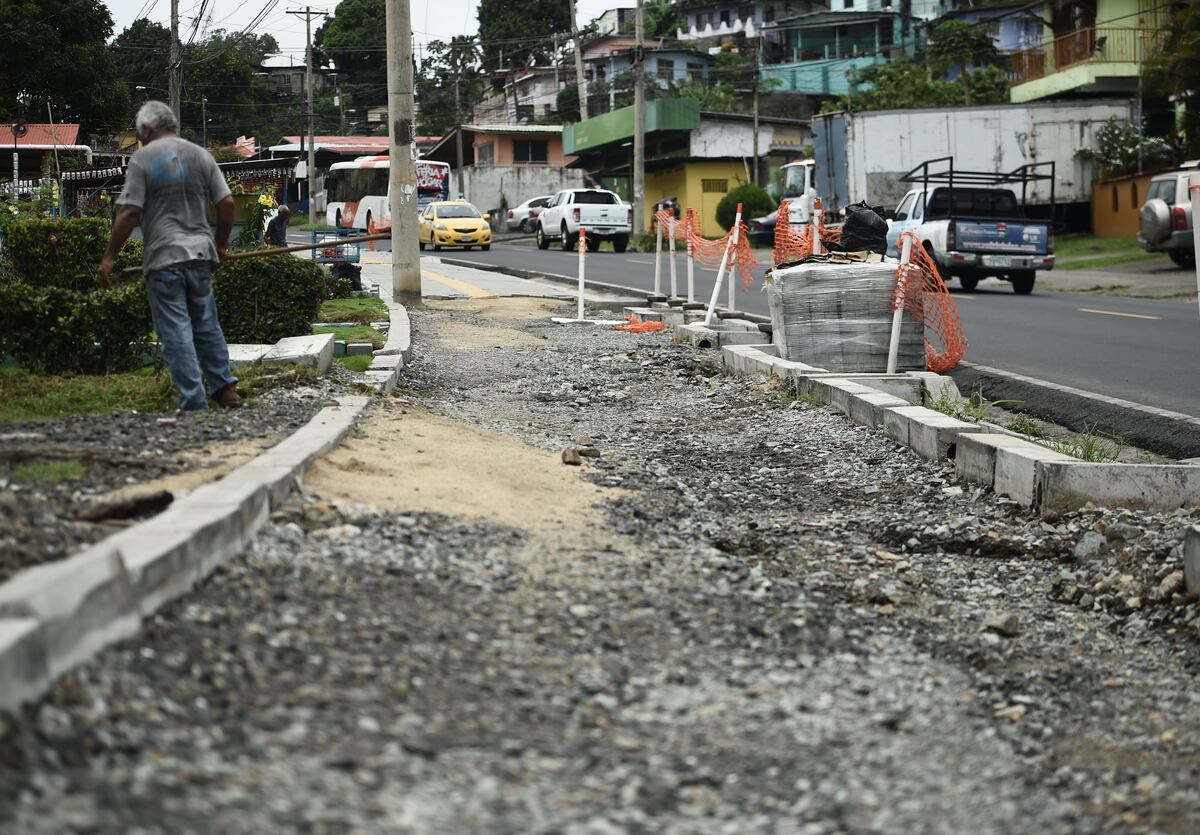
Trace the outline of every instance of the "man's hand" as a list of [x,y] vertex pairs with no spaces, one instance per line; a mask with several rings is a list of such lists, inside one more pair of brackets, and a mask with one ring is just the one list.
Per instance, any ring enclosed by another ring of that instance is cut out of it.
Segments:
[[219,261],[223,263],[227,260],[228,256],[227,249],[225,246],[217,246],[217,253]]
[[102,259],[97,276],[97,282],[103,289],[109,290],[113,287],[110,278],[111,273],[114,268],[114,259],[110,257],[106,256]]

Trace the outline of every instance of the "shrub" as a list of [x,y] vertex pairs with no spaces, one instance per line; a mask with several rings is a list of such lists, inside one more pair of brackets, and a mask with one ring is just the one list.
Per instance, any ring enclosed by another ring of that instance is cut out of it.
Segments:
[[144,286],[141,282],[125,283],[108,292],[95,289],[77,290],[50,284],[32,284],[15,275],[10,268],[0,266],[0,353],[8,356],[25,368],[53,373],[79,372],[91,374],[104,374],[130,370],[143,366],[150,347],[151,318]]
[[777,208],[765,190],[756,185],[748,183],[737,187],[726,194],[719,203],[716,210],[716,218],[721,227],[727,230],[732,228],[736,213],[737,203],[743,203],[743,220],[749,220],[769,213]]
[[[68,219],[33,218],[17,221],[7,229],[4,254],[21,278],[27,283],[39,286],[54,286],[75,291],[87,291],[95,288],[95,276],[109,239],[110,223],[106,218],[89,217]],[[141,241],[128,241],[116,261],[118,269],[140,265],[143,249]]]
[[232,343],[273,343],[282,338],[310,333],[312,322],[316,321],[321,302],[327,297],[327,274],[319,265],[287,254],[229,261],[214,274],[213,289],[226,339]]

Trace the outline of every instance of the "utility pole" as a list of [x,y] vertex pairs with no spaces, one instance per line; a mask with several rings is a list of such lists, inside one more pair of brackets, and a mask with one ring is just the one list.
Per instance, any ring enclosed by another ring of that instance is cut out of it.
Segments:
[[306,24],[306,77],[307,99],[308,147],[306,173],[308,200],[308,221],[311,227],[316,224],[316,211],[313,193],[313,184],[315,179],[314,104],[313,75],[313,59],[311,21],[313,17],[327,17],[327,12],[318,11],[314,12],[309,6],[304,11],[296,10],[287,10],[288,15],[304,16]]
[[202,96],[202,147],[207,148],[207,126],[206,105],[207,101],[206,96]]
[[454,83],[455,101],[456,136],[457,176],[457,191],[459,199],[465,199],[464,180],[464,168],[461,105],[460,104],[460,87],[461,66],[458,73],[455,77]]
[[635,241],[639,240],[644,230],[644,178],[645,156],[645,130],[644,51],[643,0],[637,0],[635,31],[635,83],[632,188],[632,210],[633,221],[631,233]]
[[181,121],[180,99],[181,95],[181,63],[179,33],[179,0],[171,0],[170,18],[171,28],[169,50],[169,76],[168,87],[169,105],[175,115],[177,122]]
[[579,102],[580,122],[588,120],[587,89],[583,69],[583,63],[579,33],[577,22],[575,0],[569,0],[569,9],[572,35],[574,44],[574,59]]
[[762,42],[761,35],[755,41],[754,61],[752,87],[753,95],[753,138],[752,142],[753,156],[753,166],[751,180],[754,185],[759,185],[759,170],[760,166],[759,145],[759,79],[760,53]]
[[398,303],[412,305],[421,303],[421,270],[418,249],[418,219],[417,188],[414,164],[416,154],[412,39],[409,0],[385,0],[386,26],[390,153],[389,203],[391,216],[393,300]]

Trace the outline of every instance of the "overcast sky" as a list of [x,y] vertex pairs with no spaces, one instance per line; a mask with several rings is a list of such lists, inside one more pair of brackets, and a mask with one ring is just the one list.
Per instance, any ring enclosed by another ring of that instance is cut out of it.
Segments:
[[[303,18],[285,14],[288,9],[301,9],[307,4],[315,10],[333,12],[338,2],[289,3],[285,0],[209,0],[205,12],[205,23],[211,20],[209,28],[239,31],[248,24],[269,4],[274,7],[262,23],[254,29],[257,33],[271,33],[279,43],[282,51],[297,55],[302,62],[305,45],[305,24]],[[476,0],[411,0],[412,26],[416,43],[422,45],[432,40],[449,40],[453,35],[477,33]],[[146,17],[165,26],[169,25],[170,0],[105,0],[114,18],[114,36],[140,17]],[[632,1],[615,3],[610,0],[577,0],[577,11],[581,26],[610,7],[635,5]],[[180,0],[180,21],[181,39],[186,40],[202,0]],[[314,21],[314,29],[320,24]]]

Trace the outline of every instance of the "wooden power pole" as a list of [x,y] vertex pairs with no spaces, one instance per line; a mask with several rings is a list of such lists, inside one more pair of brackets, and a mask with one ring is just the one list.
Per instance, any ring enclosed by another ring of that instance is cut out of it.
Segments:
[[179,0],[171,0],[170,19],[171,27],[169,49],[169,71],[168,88],[169,105],[175,115],[177,121],[181,122],[181,74],[182,66],[180,53],[179,30]]
[[311,23],[312,18],[326,16],[327,12],[313,11],[310,6],[302,10],[288,10],[287,14],[305,17],[306,26],[306,69],[308,154],[306,164],[306,176],[308,196],[308,220],[310,227],[316,224],[316,210],[313,195],[313,184],[315,180],[314,106],[313,77],[313,57]]
[[632,195],[633,222],[631,232],[634,241],[639,240],[644,230],[645,223],[644,214],[645,127],[644,46],[643,0],[637,0],[635,24],[635,78]]
[[580,121],[586,121],[588,117],[587,92],[583,68],[583,63],[579,33],[577,22],[575,0],[569,0],[569,9],[572,35],[574,44],[574,60],[576,72],[576,80],[578,92],[580,116]]
[[420,259],[418,249],[418,196],[414,162],[416,157],[413,54],[409,0],[385,0],[386,22],[388,107],[390,150],[389,207],[391,217],[393,301],[403,304],[420,304],[422,300]]

